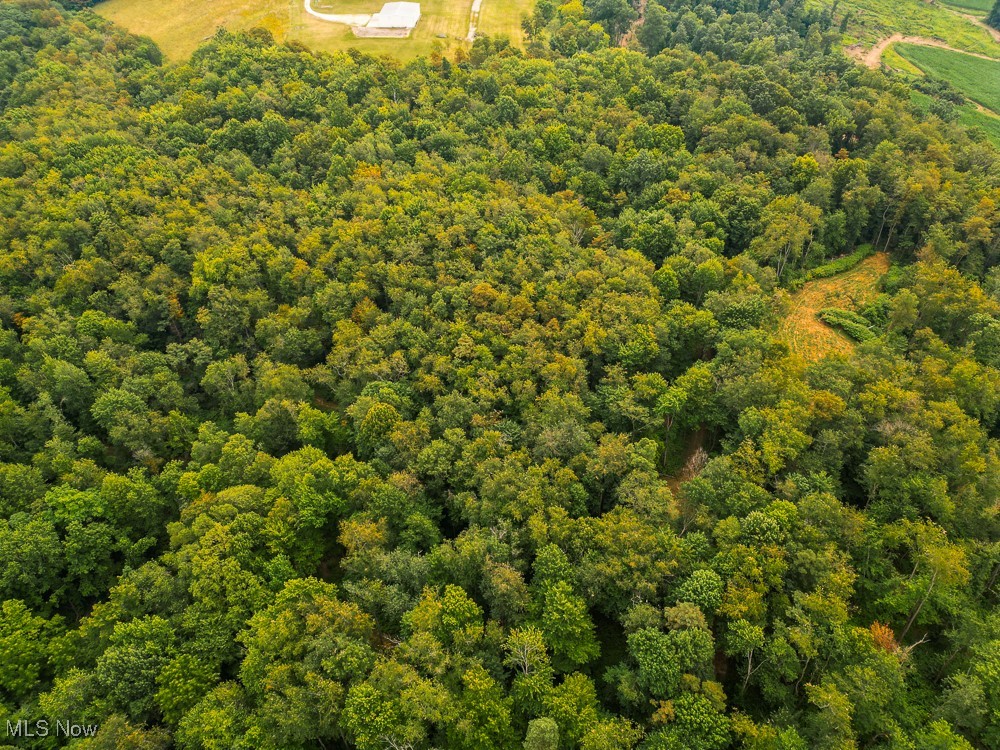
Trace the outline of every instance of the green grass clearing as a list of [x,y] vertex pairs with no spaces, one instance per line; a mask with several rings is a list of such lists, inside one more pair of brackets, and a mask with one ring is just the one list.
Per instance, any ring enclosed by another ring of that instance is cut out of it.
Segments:
[[1000,116],[982,112],[976,109],[974,105],[968,105],[963,107],[959,108],[959,113],[958,122],[967,127],[973,127],[980,128],[995,145],[1000,149]]
[[917,67],[898,53],[895,44],[889,46],[882,55],[882,62],[892,69],[904,72],[914,76],[923,77],[922,71]]
[[[988,32],[952,10],[921,0],[841,0],[837,10],[838,18],[850,12],[851,17],[844,43],[860,42],[869,47],[896,32],[906,35],[931,37],[940,39],[950,46],[995,57],[1000,58],[1000,45],[993,41]],[[816,0],[818,8],[821,0]],[[980,0],[960,0],[964,2]]]
[[[402,60],[429,55],[436,47],[446,54],[469,44],[465,41],[469,27],[471,0],[421,0],[421,19],[409,38],[356,38],[348,26],[317,19],[305,12],[302,0],[205,0],[196,4],[186,0],[163,0],[154,4],[138,0],[107,0],[94,7],[94,11],[134,33],[151,37],[170,60],[184,60],[221,27],[234,31],[260,27],[267,29],[280,41],[293,39],[319,51],[334,52],[354,48],[369,54],[390,56]],[[522,16],[530,11],[534,0],[483,0],[478,31],[492,35],[507,35],[515,45],[521,42],[520,22]],[[380,9],[385,0],[318,0],[315,9],[324,12],[349,13],[374,13]]]
[[1000,113],[1000,61],[986,60],[943,49],[906,44],[895,45],[900,55],[922,70],[925,74],[948,81],[964,95],[996,113]]

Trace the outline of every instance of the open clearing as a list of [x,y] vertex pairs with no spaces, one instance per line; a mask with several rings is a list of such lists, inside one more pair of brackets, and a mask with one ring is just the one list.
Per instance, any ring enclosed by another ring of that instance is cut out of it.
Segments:
[[[867,51],[855,44],[844,49],[848,55],[870,68],[878,67],[884,54],[891,45],[899,44],[914,47],[923,47],[934,48],[970,58],[975,58],[995,63],[996,57],[974,52],[968,52],[957,49],[937,39],[917,36],[907,36],[900,33],[895,33],[881,40]],[[1000,48],[996,51],[1000,55]],[[903,56],[909,60],[909,56]]]
[[1000,61],[992,60],[984,60],[961,52],[900,43],[897,48],[899,54],[928,75],[948,81],[964,95],[973,101],[994,112],[1000,112]]
[[[946,5],[922,0],[842,0],[838,14],[852,13],[848,31],[855,36],[852,40],[867,48],[873,46],[896,34],[935,40],[949,47],[1000,59],[1000,46],[983,24],[980,18]],[[969,13],[977,12],[970,8]]]
[[[948,81],[969,99],[967,103],[956,107],[957,121],[968,127],[977,127],[992,141],[1000,147],[1000,48],[1000,31],[985,25],[983,16],[995,0],[846,0],[845,14],[850,14],[849,31],[856,42],[845,47],[845,53],[872,69],[883,65],[911,76],[930,75]],[[925,111],[930,109],[931,101],[928,97],[922,104]]]
[[[348,25],[321,20],[307,13],[302,0],[205,0],[195,3],[185,0],[162,0],[156,4],[140,0],[107,0],[93,7],[95,12],[137,34],[150,36],[170,60],[184,60],[221,27],[234,31],[259,27],[268,29],[278,41],[295,40],[319,51],[336,52],[354,48],[369,54],[390,56],[402,60],[428,55],[437,47],[446,53],[467,45],[472,0],[421,0],[421,18],[409,38],[356,38]],[[507,37],[516,45],[522,44],[521,17],[532,9],[533,0],[483,0],[477,26],[479,33]],[[313,0],[312,6],[317,12],[333,14],[371,14],[379,10],[385,0],[347,0],[343,2]]]
[[996,43],[1000,44],[1000,30],[994,28],[986,23],[984,17],[976,15],[948,6],[941,6],[946,8],[949,12],[953,13],[967,20],[986,31]]
[[854,343],[844,335],[821,321],[816,314],[825,307],[838,307],[848,309],[857,309],[876,297],[878,290],[878,280],[889,270],[889,259],[887,253],[881,252],[868,257],[851,270],[834,276],[808,282],[791,296],[789,311],[779,327],[779,337],[787,343],[793,352],[811,361],[815,361],[830,353],[848,353],[854,349]]
[[482,0],[477,26],[478,33],[494,37],[506,37],[516,46],[523,46],[523,34],[521,23],[523,17],[531,14],[536,0]]

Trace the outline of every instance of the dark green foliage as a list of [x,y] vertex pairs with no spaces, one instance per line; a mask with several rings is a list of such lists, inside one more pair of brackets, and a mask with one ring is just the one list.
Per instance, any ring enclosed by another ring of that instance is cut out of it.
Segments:
[[849,270],[853,268],[866,258],[871,256],[874,252],[874,248],[869,244],[865,244],[850,254],[837,258],[817,267],[808,270],[805,275],[806,280],[831,277]]
[[819,311],[818,315],[824,322],[842,331],[852,339],[859,342],[869,341],[876,336],[867,319],[852,311],[838,308],[826,308]]

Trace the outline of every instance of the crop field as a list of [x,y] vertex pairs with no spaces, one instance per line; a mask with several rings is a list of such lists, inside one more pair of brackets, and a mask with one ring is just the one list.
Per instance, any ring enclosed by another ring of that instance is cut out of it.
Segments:
[[995,112],[1000,114],[1000,61],[986,60],[947,50],[906,44],[901,44],[896,46],[899,54],[928,75],[949,81],[952,85],[970,99]]
[[985,16],[993,8],[993,0],[943,0],[946,4],[977,15]]
[[[956,48],[1000,58],[1000,44],[994,41],[986,30],[960,14],[964,12],[978,13],[970,9],[949,8],[922,0],[842,0],[837,14],[851,13],[847,43],[860,42],[867,46],[871,46],[894,33],[939,39],[948,45]],[[955,0],[962,2],[980,2],[985,0]]]
[[864,260],[854,268],[838,275],[809,282],[791,296],[789,311],[780,325],[779,334],[794,352],[808,360],[815,361],[830,353],[848,353],[854,349],[854,343],[844,335],[819,319],[818,312],[824,308],[835,307],[855,309],[872,300],[877,294],[879,280],[889,269],[889,257],[884,253],[877,253]]
[[[316,50],[332,52],[355,48],[363,52],[405,60],[428,54],[437,47],[444,53],[465,45],[469,27],[471,0],[421,0],[421,19],[409,38],[356,38],[348,26],[321,20],[307,14],[301,0],[209,0],[197,3],[180,0],[163,0],[154,4],[136,0],[107,0],[94,7],[94,11],[135,33],[151,37],[170,60],[184,60],[219,28],[224,27],[234,31],[260,27],[267,29],[279,40],[296,40]],[[521,40],[521,17],[530,11],[532,0],[484,0],[478,26],[480,33],[507,36],[517,45]],[[385,0],[349,0],[338,2],[317,0],[313,6],[317,11],[333,13],[374,13],[380,9]]]

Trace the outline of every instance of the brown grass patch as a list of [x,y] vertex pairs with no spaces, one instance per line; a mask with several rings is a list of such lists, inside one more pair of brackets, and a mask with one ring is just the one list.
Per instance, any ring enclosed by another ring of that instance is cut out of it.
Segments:
[[889,259],[887,253],[876,253],[858,264],[855,268],[838,275],[808,282],[798,291],[791,295],[789,311],[779,327],[779,337],[787,343],[792,351],[810,361],[815,361],[830,353],[848,354],[854,349],[854,342],[819,319],[817,314],[822,308],[835,307],[855,310],[873,300],[878,292],[878,280],[889,270]]

